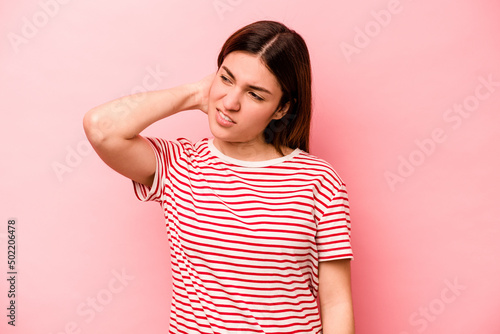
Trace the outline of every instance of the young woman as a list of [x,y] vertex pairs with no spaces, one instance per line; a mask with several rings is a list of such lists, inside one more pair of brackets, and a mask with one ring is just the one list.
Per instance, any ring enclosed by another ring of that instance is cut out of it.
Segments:
[[[350,280],[351,250],[349,208],[345,185],[329,163],[307,152],[311,113],[311,74],[308,50],[301,36],[276,21],[259,21],[237,30],[224,44],[218,58],[218,71],[196,83],[117,99],[90,110],[84,117],[85,132],[94,149],[106,164],[133,181],[136,196],[143,201],[158,201],[164,209],[171,256],[173,290],[170,319],[170,333],[296,333],[353,334],[354,327]],[[151,124],[181,111],[199,109],[206,113],[213,138],[206,138],[194,143],[182,137],[176,140],[142,137],[140,132]],[[129,99],[141,100],[134,109],[122,109]]]

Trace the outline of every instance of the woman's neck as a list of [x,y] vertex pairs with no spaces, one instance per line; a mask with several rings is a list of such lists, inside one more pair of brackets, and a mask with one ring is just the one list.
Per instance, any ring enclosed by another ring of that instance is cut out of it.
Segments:
[[[263,161],[278,158],[283,156],[277,151],[273,145],[257,140],[246,142],[230,142],[214,138],[213,141],[214,146],[223,154],[234,159],[246,161]],[[293,150],[285,146],[282,150],[285,155],[289,155]]]

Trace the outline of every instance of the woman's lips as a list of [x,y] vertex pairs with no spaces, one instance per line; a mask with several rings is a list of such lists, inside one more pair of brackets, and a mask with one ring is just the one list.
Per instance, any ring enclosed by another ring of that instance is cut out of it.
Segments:
[[236,124],[230,117],[226,115],[221,111],[219,109],[215,109],[217,110],[217,117],[218,121],[224,125],[232,124]]

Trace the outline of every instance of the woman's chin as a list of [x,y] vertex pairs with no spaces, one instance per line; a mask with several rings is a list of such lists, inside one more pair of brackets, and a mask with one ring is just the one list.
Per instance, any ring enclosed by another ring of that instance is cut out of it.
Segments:
[[213,138],[219,141],[230,142],[234,142],[238,141],[237,138],[233,138],[230,136],[218,133],[217,131],[211,131],[212,135]]
[[235,139],[237,139],[233,133],[229,133],[232,131],[228,131],[228,129],[223,128],[219,126],[215,121],[214,124],[213,124],[209,122],[209,127],[213,137],[224,141],[235,141]]

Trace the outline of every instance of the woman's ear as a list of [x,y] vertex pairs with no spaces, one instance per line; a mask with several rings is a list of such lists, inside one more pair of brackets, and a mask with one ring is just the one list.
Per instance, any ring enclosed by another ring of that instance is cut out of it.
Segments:
[[290,102],[286,102],[283,106],[279,107],[278,108],[278,109],[274,112],[273,119],[278,120],[285,116],[289,108],[290,104]]

